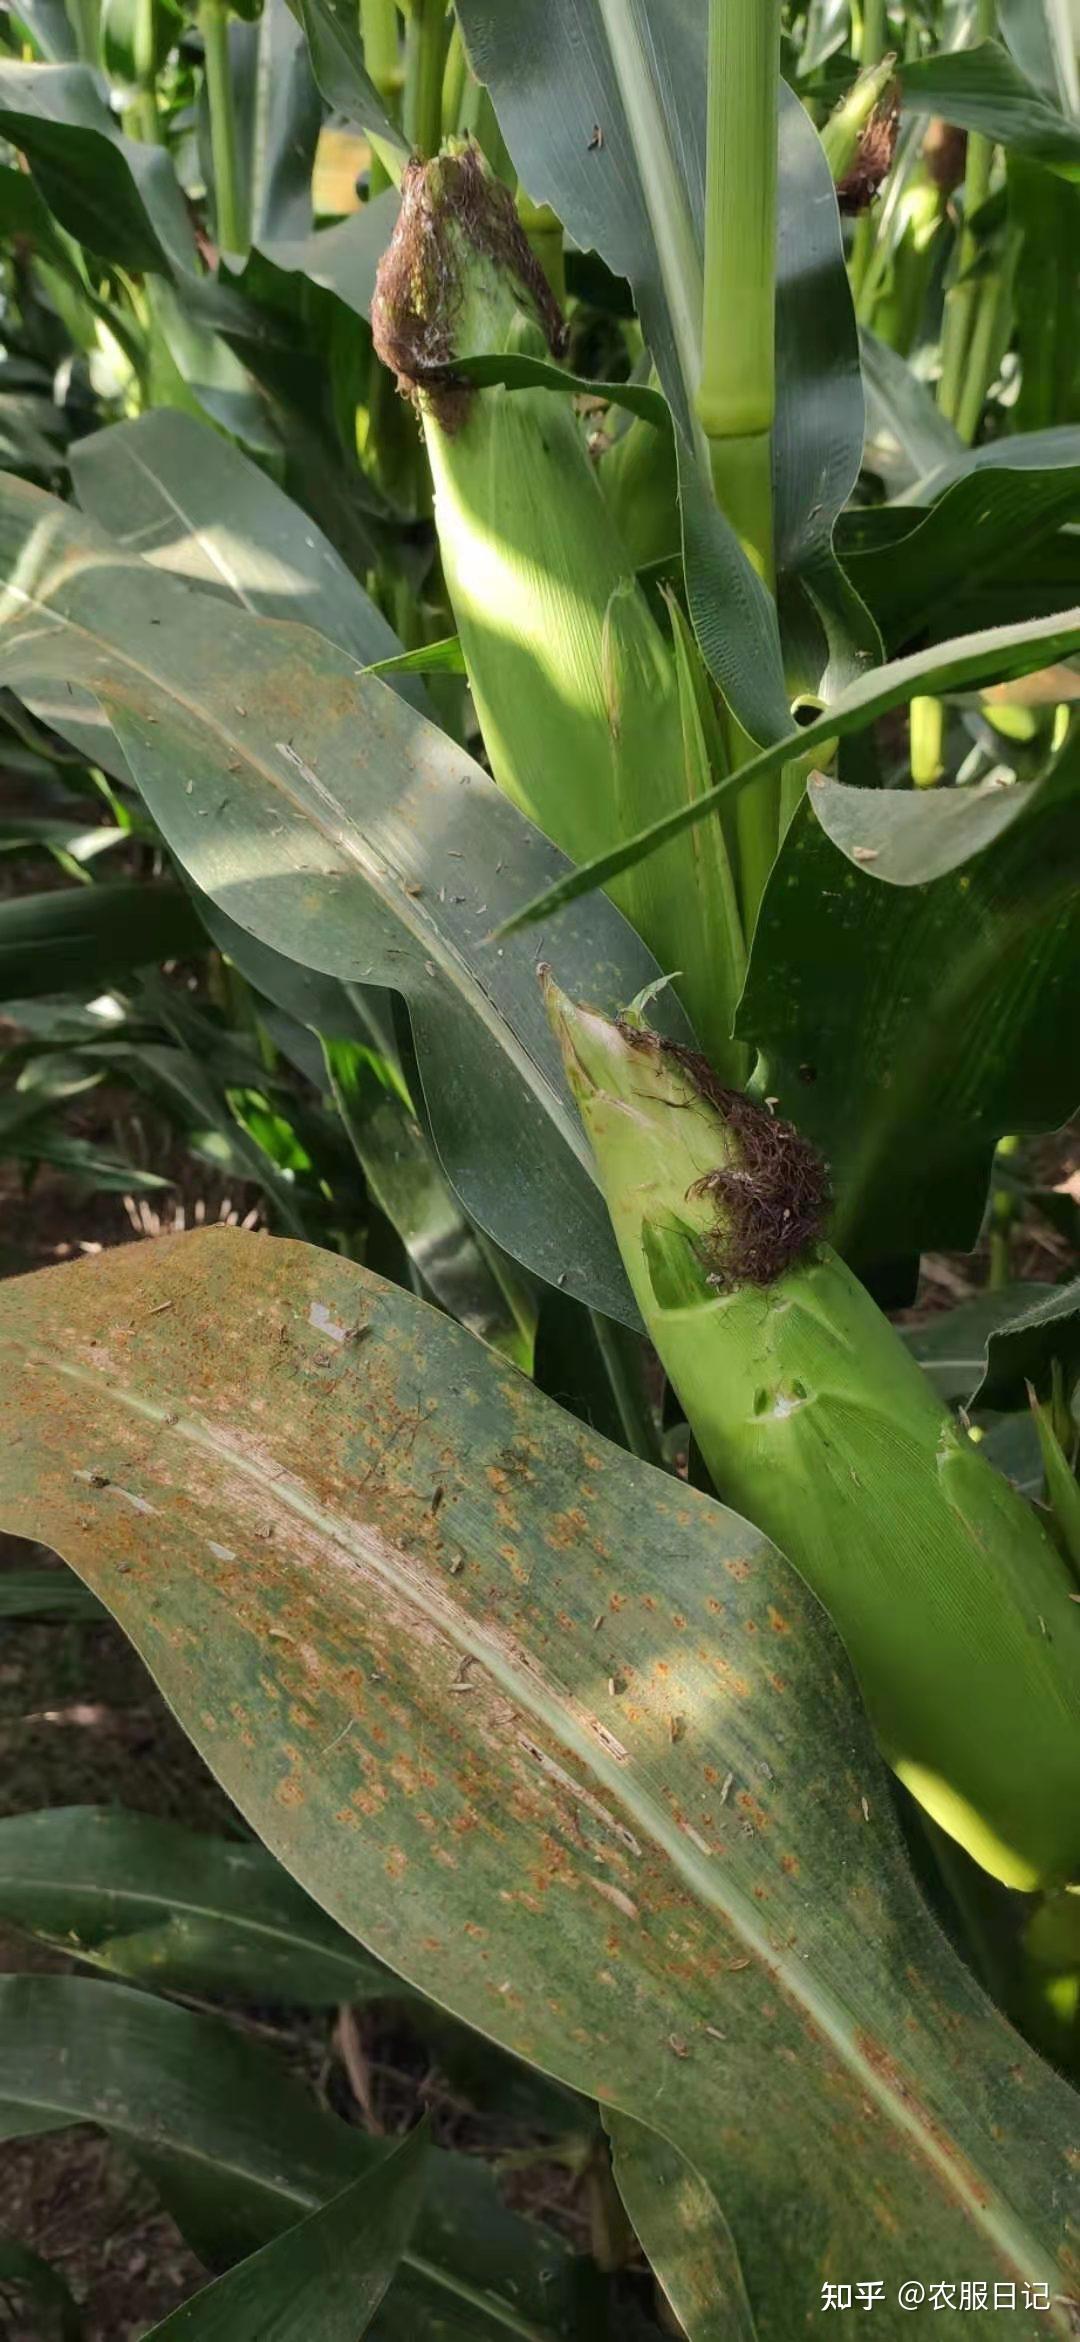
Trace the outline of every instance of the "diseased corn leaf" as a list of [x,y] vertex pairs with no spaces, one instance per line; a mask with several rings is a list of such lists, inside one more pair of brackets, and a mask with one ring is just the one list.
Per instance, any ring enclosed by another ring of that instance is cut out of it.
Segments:
[[[793,2301],[815,2310],[824,2277],[872,2264],[893,2296],[876,2313],[885,2338],[908,2332],[894,2289],[913,2263],[1069,2286],[1068,2236],[1078,2208],[1075,2095],[1025,2048],[947,1949],[914,1893],[862,1712],[824,1614],[765,1540],[722,1508],[607,1446],[446,1320],[342,1258],[232,1232],[159,1241],[150,1265],[124,1251],[8,1284],[0,1313],[3,1519],[69,1556],[126,1627],[195,1743],[275,1854],[334,1917],[453,2012],[568,2083],[648,2122],[684,2154],[722,2205],[761,2342],[789,2342]],[[1017,2319],[1023,2341],[1070,2328],[1068,2307]],[[990,2342],[995,2319],[974,2311],[969,2331]]]
[[1067,1284],[1044,1292],[1027,1285],[1016,1297],[1017,1305],[1010,1319],[995,1326],[987,1336],[985,1372],[972,1393],[973,1403],[988,1408],[1024,1407],[1029,1384],[1042,1396],[1048,1395],[1055,1360],[1071,1381],[1080,1371],[1080,1278]]
[[[200,1835],[175,1823],[117,1809],[81,1805],[20,1814],[0,1820],[0,1912],[9,1923],[116,1977],[162,1990],[240,1993],[255,2002],[326,2005],[400,1996],[401,1982],[371,1960],[307,1898],[261,1845]],[[73,1581],[85,1604],[87,1589]]]
[[[954,638],[874,670],[844,692],[822,715],[762,752],[683,809],[661,819],[620,846],[583,865],[543,895],[519,908],[499,933],[508,934],[550,916],[561,906],[602,885],[748,787],[765,784],[788,764],[818,751],[831,755],[836,740],[862,731],[880,716],[922,694],[942,694],[1033,674],[1080,650],[1080,608],[1073,607],[1048,617]],[[1010,807],[991,813],[986,791],[962,793],[978,808],[969,837],[964,807],[954,803],[945,814],[931,813],[927,834],[934,839],[932,863],[923,871],[921,848],[916,860],[921,875],[949,867],[1011,820]],[[891,791],[888,799],[910,838],[912,802],[926,810],[928,792],[915,801]],[[891,874],[899,884],[915,882],[904,874],[907,858],[897,857]],[[872,803],[874,792],[840,790],[839,797],[866,797]],[[866,813],[868,823],[880,820],[880,809]]]
[[426,2126],[420,2126],[359,2180],[153,2327],[147,2342],[353,2342],[369,2330],[407,2242],[422,2194],[427,2146]]
[[1041,784],[926,792],[865,791],[826,781],[811,787],[784,840],[756,928],[738,1028],[760,1048],[759,1081],[821,1149],[831,1166],[836,1201],[834,1240],[851,1259],[880,1264],[926,1247],[970,1247],[977,1238],[994,1144],[1002,1134],[1055,1129],[1076,1106],[1080,1076],[1065,1034],[1080,961],[1080,750],[1073,744]]
[[897,65],[897,75],[905,101],[922,113],[935,113],[967,130],[977,132],[1072,179],[1080,178],[1080,126],[1028,79],[1002,44],[984,39],[970,46]]
[[701,2177],[665,2139],[629,2115],[609,2112],[607,2119],[616,2181],[624,2204],[656,2278],[662,2286],[682,2330],[696,2342],[757,2342],[757,2334],[731,2235],[717,2201]]
[[[59,680],[89,689],[104,709],[156,823],[197,887],[265,945],[339,979],[393,987],[410,1005],[428,1110],[443,1163],[467,1211],[511,1255],[615,1317],[631,1308],[605,1211],[592,1182],[535,983],[536,938],[501,947],[490,932],[524,895],[567,867],[553,848],[505,799],[469,757],[383,683],[358,673],[352,658],[310,631],[259,619],[185,587],[121,551],[89,523],[22,481],[0,483],[0,572],[6,579],[0,624],[0,678],[15,685]],[[549,926],[545,938],[583,994],[624,1003],[659,973],[652,957],[610,903]]]
[[[148,2175],[202,2261],[212,2268],[227,2265],[263,2245],[360,2176],[378,2174],[386,2144],[323,2110],[263,2044],[216,2017],[198,2015],[121,1984],[37,1975],[0,1978],[0,2048],[3,2058],[0,2141],[88,2122],[100,2127]],[[442,2151],[429,2157],[425,2199],[376,2329],[382,2342],[594,2342],[595,2325],[579,2314],[580,2282],[576,2265],[561,2240],[504,2209],[489,2171],[476,2159]]]

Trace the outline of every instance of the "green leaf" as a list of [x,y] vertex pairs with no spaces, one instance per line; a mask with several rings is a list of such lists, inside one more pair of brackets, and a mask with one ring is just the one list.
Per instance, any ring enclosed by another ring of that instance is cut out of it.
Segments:
[[21,1617],[40,1619],[53,1617],[98,1623],[108,1615],[85,1586],[67,1570],[0,1570],[0,1618]]
[[323,112],[303,32],[284,0],[266,0],[254,21],[232,21],[229,27],[229,54],[236,122],[242,214],[250,223],[251,241],[260,248],[276,239],[307,236],[312,226],[311,177]]
[[1040,784],[920,792],[861,790],[826,781],[812,787],[788,830],[761,907],[738,1027],[763,1053],[757,1079],[826,1155],[834,1181],[836,1243],[856,1260],[883,1262],[927,1246],[968,1248],[976,1241],[994,1144],[1005,1133],[1055,1129],[1074,1108],[1078,1085],[1073,1053],[1062,1045],[1061,1003],[1071,997],[1080,960],[1080,867],[1077,856],[1080,750],[1073,746]]
[[130,423],[113,424],[78,441],[71,451],[71,468],[80,506],[118,542],[162,570],[259,616],[288,619],[314,628],[365,666],[398,655],[398,637],[314,522],[253,464],[210,429],[174,410],[159,408]]
[[[111,722],[154,820],[197,887],[272,950],[344,980],[392,986],[409,1001],[427,1106],[441,1158],[467,1212],[511,1255],[615,1317],[631,1310],[627,1287],[539,997],[532,940],[501,949],[490,930],[528,892],[567,865],[463,752],[384,684],[357,673],[353,659],[308,630],[262,620],[196,593],[120,551],[77,515],[19,481],[0,482],[0,571],[10,579],[0,640],[0,677],[21,686],[53,676],[91,689]],[[659,972],[651,956],[609,902],[548,928],[545,941],[565,980],[588,997],[629,999]]]
[[1020,540],[1026,557],[1039,542],[1080,513],[1080,465],[1065,464],[1049,469],[1009,468],[1003,463],[973,470],[949,487],[925,516],[913,519],[911,528],[878,551],[847,554],[848,574],[871,606],[891,651],[927,634],[940,641],[956,623],[956,607],[973,575],[981,595],[992,597],[998,577],[1009,594]]
[[187,896],[179,887],[162,882],[116,881],[12,898],[0,904],[0,1000],[80,989],[89,997],[109,982],[148,962],[183,957],[205,949],[205,937]]
[[303,1894],[260,1845],[196,1835],[178,1824],[110,1808],[79,1805],[21,1814],[0,1821],[0,1912],[9,1922],[112,1975],[159,1990],[232,1993],[259,2002],[319,2006],[401,1996],[408,1988],[373,1962]]
[[952,1309],[938,1312],[917,1326],[903,1328],[906,1343],[929,1376],[940,1397],[948,1404],[971,1405],[975,1392],[985,1377],[988,1339],[1054,1292],[1054,1287],[1028,1283],[1008,1285],[998,1290],[985,1289]]
[[383,2159],[377,2168],[185,2304],[153,2328],[147,2342],[354,2342],[368,2331],[408,2241],[420,2200],[427,2148],[426,2126],[420,2126]]
[[[847,690],[814,723],[797,728],[701,796],[605,854],[583,865],[555,886],[521,907],[497,933],[503,936],[549,916],[561,906],[606,883],[748,785],[767,782],[787,764],[816,750],[829,753],[837,739],[858,733],[878,717],[924,693],[941,695],[996,680],[1011,680],[1051,664],[1080,648],[1080,610],[1071,608],[1053,616],[952,639],[874,670]],[[931,817],[941,822],[936,868],[950,868],[952,825],[963,835],[963,853],[971,850],[964,817],[953,802],[945,814]],[[977,791],[975,826],[985,836],[993,835],[1000,822]],[[891,794],[891,803],[902,807],[917,801]],[[870,800],[874,792],[850,792]],[[896,883],[913,882],[900,874]],[[901,823],[911,818],[901,810]]]
[[940,413],[929,390],[906,360],[870,331],[863,329],[860,335],[863,385],[866,399],[866,432],[865,465],[886,480],[891,493],[897,493],[948,466],[969,461],[971,456],[951,424]]
[[410,150],[399,127],[390,119],[365,68],[362,45],[357,30],[356,12],[340,0],[294,0],[295,10],[304,28],[314,78],[329,106],[344,115],[368,133],[397,178]]
[[378,264],[390,241],[399,208],[397,190],[389,188],[329,228],[257,239],[262,252],[283,273],[298,273],[337,298],[356,315],[368,317]]
[[123,137],[104,103],[96,76],[84,65],[18,65],[5,59],[0,65],[0,131],[26,155],[45,200],[67,232],[100,257],[135,271],[196,272],[197,256],[183,196],[169,156],[163,148]]
[[920,112],[937,114],[967,130],[975,131],[1072,179],[1080,178],[1080,124],[1062,112],[1019,68],[1007,50],[993,40],[984,40],[971,46],[898,65],[897,74],[905,100]]
[[[4,2052],[0,2138],[20,2138],[86,2121],[103,2129],[148,2175],[201,2259],[211,2266],[226,2264],[258,2248],[361,2176],[371,2183],[385,2158],[385,2144],[323,2111],[264,2045],[218,2018],[198,2015],[123,1985],[66,1977],[0,1977],[0,2043]],[[379,2323],[390,2342],[555,2342],[579,2336],[577,2272],[561,2240],[503,2210],[490,2174],[477,2160],[442,2151],[429,2156],[426,2198]]]
[[1027,1307],[1020,1307],[1006,1323],[992,1330],[987,1343],[985,1373],[973,1393],[973,1404],[998,1409],[1024,1406],[1028,1384],[1044,1395],[1049,1390],[1054,1361],[1059,1361],[1070,1379],[1080,1371],[1080,1278],[1036,1296]]
[[1015,417],[1021,431],[1031,431],[1080,417],[1080,319],[1074,295],[1074,258],[1080,239],[1080,188],[1015,154],[1009,158],[1007,186],[1010,226],[1022,237],[1022,258],[1011,283],[1021,375]]
[[9,2286],[23,2289],[36,2297],[46,2315],[52,2311],[60,2322],[50,2325],[50,2331],[59,2333],[62,2342],[80,2342],[83,2330],[78,2308],[70,2289],[61,2274],[45,2260],[15,2239],[0,2235],[0,2296],[6,2295]]
[[723,2209],[761,2342],[790,2342],[792,2300],[817,2299],[824,2250],[835,2267],[874,2267],[893,2297],[878,2313],[885,2338],[908,2332],[894,2292],[914,2261],[971,2277],[1012,2273],[1068,2290],[1057,2256],[1077,2212],[1076,2096],[1024,2047],[946,1946],[913,1888],[862,1713],[824,1613],[764,1539],[721,1507],[612,1448],[559,1410],[449,1321],[340,1257],[221,1231],[158,1242],[134,1271],[129,1250],[9,1283],[2,1300],[3,1511],[7,1525],[72,1556],[124,1625],[200,1750],[269,1846],[328,1911],[455,2014],[579,2090],[648,2120],[692,2164]]

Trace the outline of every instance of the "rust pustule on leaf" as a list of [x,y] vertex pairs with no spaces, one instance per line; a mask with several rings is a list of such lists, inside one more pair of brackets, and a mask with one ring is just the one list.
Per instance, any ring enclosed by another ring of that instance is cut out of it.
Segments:
[[745,1283],[768,1286],[796,1262],[823,1233],[830,1196],[828,1174],[822,1159],[794,1125],[720,1082],[707,1060],[695,1051],[626,1021],[619,1028],[631,1047],[653,1051],[678,1064],[695,1089],[727,1126],[732,1142],[728,1160],[696,1181],[689,1194],[710,1198],[716,1205],[716,1225],[701,1244],[711,1283],[721,1290]]
[[442,427],[452,433],[463,423],[474,391],[470,381],[455,371],[455,332],[461,305],[465,271],[474,255],[510,275],[524,304],[536,317],[553,355],[562,356],[568,339],[565,321],[525,235],[508,189],[490,172],[478,148],[469,145],[425,162],[411,161],[403,174],[399,217],[392,240],[379,265],[371,314],[374,345],[381,360],[396,374],[399,391],[412,398],[422,390]]
[[862,132],[854,159],[837,184],[837,198],[841,214],[856,216],[866,211],[875,199],[891,167],[897,142],[900,114],[898,98],[894,88],[871,114]]

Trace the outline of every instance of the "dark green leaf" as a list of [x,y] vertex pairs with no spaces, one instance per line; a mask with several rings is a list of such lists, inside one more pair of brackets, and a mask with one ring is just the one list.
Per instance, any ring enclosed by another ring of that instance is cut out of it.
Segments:
[[82,988],[87,997],[107,983],[149,962],[181,957],[204,950],[206,941],[187,895],[177,886],[156,881],[151,884],[117,881],[13,898],[0,904],[0,1000]]
[[408,2241],[420,2203],[427,2150],[427,2134],[422,2126],[398,2145],[373,2170],[155,2326],[147,2342],[267,2342],[356,2342],[368,2331]]
[[[77,1805],[21,1814],[0,1820],[0,1912],[7,1921],[116,1976],[160,1990],[230,1993],[257,2003],[299,2003],[313,2007],[404,1996],[409,1988],[375,1963],[298,1888],[261,1845],[198,1835],[175,1823],[109,1808]],[[52,1573],[62,1591],[67,1576]]]
[[362,46],[357,29],[357,13],[342,0],[294,0],[306,36],[313,73],[327,104],[353,121],[379,143],[388,165],[395,160],[398,170],[408,157],[408,147],[398,126],[391,121],[365,69]]
[[[64,1977],[23,1976],[0,1978],[0,2043],[4,2052],[0,2140],[86,2122],[97,2124],[148,2173],[194,2248],[209,2265],[227,2264],[267,2242],[359,2176],[378,2172],[385,2145],[322,2110],[262,2044],[215,2017],[201,2016],[120,1984]],[[442,2152],[430,2158],[427,2197],[384,2313],[386,2342],[546,2342],[578,2334],[575,2267],[560,2240],[503,2210],[489,2173],[477,2161]]]
[[1053,1364],[1058,1361],[1070,1382],[1080,1370],[1080,1278],[1036,1296],[1026,1308],[1019,1308],[1010,1320],[992,1330],[987,1343],[986,1372],[972,1395],[975,1405],[1003,1409],[1024,1407],[1028,1383],[1043,1397],[1049,1392]]
[[978,1233],[993,1146],[1003,1133],[1053,1129],[1073,1110],[1079,1085],[1073,1051],[1063,1044],[1063,1005],[1073,996],[1080,960],[1080,751],[1074,746],[1044,783],[1012,788],[915,792],[864,791],[824,782],[811,789],[787,833],[759,915],[738,1024],[762,1049],[761,1081],[823,1151],[833,1170],[837,1242],[859,1260],[883,1262],[927,1246],[970,1247]]
[[171,160],[163,148],[123,137],[104,103],[96,76],[84,65],[26,65],[0,62],[0,131],[26,155],[48,205],[67,232],[98,255],[135,271],[195,272],[196,252],[183,197]]
[[905,1340],[945,1403],[969,1405],[985,1373],[988,1337],[1052,1293],[1055,1288],[1034,1284],[1011,1284],[997,1290],[984,1290],[952,1309],[936,1313],[917,1327],[904,1329]]
[[1080,178],[1080,125],[1061,111],[1044,92],[1029,81],[1005,48],[993,40],[986,41],[898,66],[898,76],[905,99],[921,112],[934,113],[970,131],[975,131],[1070,178]]
[[99,1622],[107,1616],[102,1606],[81,1582],[66,1570],[0,1570],[0,1618],[22,1617],[38,1619],[55,1618]]
[[878,552],[848,554],[848,572],[872,608],[891,651],[927,634],[940,641],[955,625],[957,605],[971,577],[977,578],[980,592],[991,596],[998,576],[1009,593],[1020,541],[1026,559],[1036,544],[1080,513],[1080,466],[1064,464],[1049,470],[1011,469],[1001,463],[973,471],[947,488],[932,510]]
[[63,2342],[80,2342],[83,2330],[78,2307],[63,2276],[45,2260],[17,2240],[0,2235],[0,2296],[4,2296],[10,2286],[24,2290],[36,2297],[46,2315],[54,2313],[49,2330],[60,2335]]

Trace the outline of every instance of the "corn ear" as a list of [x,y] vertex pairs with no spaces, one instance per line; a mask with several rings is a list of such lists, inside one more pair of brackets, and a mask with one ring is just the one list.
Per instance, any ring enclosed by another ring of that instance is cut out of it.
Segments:
[[[711,784],[702,738],[686,734],[673,655],[645,597],[600,488],[570,400],[548,390],[473,386],[454,375],[454,356],[562,349],[562,320],[507,195],[475,148],[451,146],[435,162],[406,171],[399,227],[382,265],[372,316],[377,348],[418,402],[431,468],[442,566],[492,773],[500,786],[575,861],[586,860]],[[611,893],[678,988],[703,1043],[732,1079],[742,1059],[730,1036],[742,965],[741,935],[730,930],[726,907],[734,898],[722,827],[715,817],[670,844],[612,884]]]
[[684,1409],[719,1493],[775,1540],[828,1608],[850,1654],[884,1755],[921,1804],[983,1866],[1008,1885],[1028,1890],[1080,1875],[1080,1617],[1065,1566],[1037,1518],[947,1414],[892,1327],[816,1230],[825,1198],[822,1169],[798,1134],[743,1097],[722,1091],[707,1067],[649,1033],[575,1007],[548,981],[549,1007],[641,1314]]

